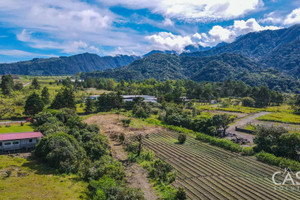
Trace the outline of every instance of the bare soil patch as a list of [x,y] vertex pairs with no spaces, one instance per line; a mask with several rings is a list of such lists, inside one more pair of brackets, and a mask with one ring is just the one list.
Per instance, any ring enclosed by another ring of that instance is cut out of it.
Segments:
[[112,153],[112,156],[124,164],[126,176],[127,186],[134,188],[140,188],[144,193],[145,198],[149,200],[154,200],[158,199],[158,198],[147,177],[146,171],[140,167],[137,163],[127,163],[128,155],[124,149],[123,145],[116,141],[112,140],[110,136],[114,134],[119,134],[124,133],[126,137],[141,133],[146,134],[156,133],[162,130],[160,127],[150,126],[145,126],[141,128],[128,127],[124,127],[120,120],[128,117],[123,116],[115,114],[107,114],[105,115],[98,115],[90,117],[83,121],[89,124],[96,124],[100,127],[102,135],[104,133],[108,138]]

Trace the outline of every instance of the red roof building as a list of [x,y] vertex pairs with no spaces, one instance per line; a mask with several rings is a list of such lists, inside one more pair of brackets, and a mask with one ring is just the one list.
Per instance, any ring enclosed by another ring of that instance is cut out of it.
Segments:
[[34,148],[36,144],[43,136],[44,135],[40,132],[22,132],[20,133],[14,133],[0,134],[0,151],[4,152],[5,151],[10,151],[15,150],[26,149],[26,150]]

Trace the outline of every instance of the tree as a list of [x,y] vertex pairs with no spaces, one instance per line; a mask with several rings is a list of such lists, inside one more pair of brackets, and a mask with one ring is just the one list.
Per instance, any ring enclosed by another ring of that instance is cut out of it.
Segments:
[[23,89],[23,84],[21,82],[17,82],[14,86],[14,89],[20,91]]
[[25,114],[30,115],[34,115],[42,111],[44,107],[44,103],[41,99],[39,95],[34,92],[34,93],[29,96],[26,101],[25,108],[24,106],[25,112]]
[[40,84],[37,78],[34,78],[31,84],[31,88],[34,89],[40,89]]
[[185,190],[183,188],[179,188],[176,193],[176,200],[186,200],[187,199]]
[[93,112],[93,101],[89,96],[86,100],[86,104],[85,111],[86,114],[89,114]]
[[62,80],[62,85],[66,87],[72,87],[72,82],[70,78],[71,77],[67,77],[67,78]]
[[3,75],[2,77],[1,86],[2,90],[2,94],[7,95],[11,94],[11,92],[12,92],[14,88],[14,84],[13,79],[11,75]]
[[65,133],[55,133],[41,139],[41,140],[37,145],[35,151],[35,155],[44,162],[57,169],[63,173],[77,173],[81,166],[82,162],[86,156],[84,149],[80,146],[77,140],[72,136]]
[[293,106],[293,107],[295,114],[300,114],[300,95],[299,94],[295,96],[295,99],[293,103],[292,102]]
[[178,140],[179,144],[184,144],[186,140],[186,135],[185,134],[181,134],[178,136]]
[[265,86],[263,86],[259,88],[253,88],[252,95],[252,96],[255,101],[255,107],[259,107],[259,108],[263,107],[267,107],[269,105],[271,98],[271,93],[269,88]]
[[254,107],[255,105],[255,100],[253,98],[249,97],[245,97],[243,98],[242,99],[242,106],[249,107]]
[[72,88],[70,88],[64,87],[66,88],[62,88],[57,94],[54,100],[51,105],[51,108],[56,109],[64,108],[68,108],[75,109],[76,107],[75,101],[75,97],[74,92]]
[[217,128],[218,129],[222,128],[223,129],[222,133],[222,137],[225,137],[226,131],[229,126],[228,125],[234,120],[227,114],[224,114],[220,115],[214,115],[212,119],[213,123]]
[[122,97],[118,94],[113,93],[105,94],[105,93],[100,95],[97,102],[96,101],[97,106],[97,110],[100,112],[106,112],[116,108],[119,109],[121,108],[122,104]]
[[50,95],[47,87],[44,87],[41,94],[41,98],[44,103],[44,104],[48,104],[50,101]]
[[265,152],[273,153],[273,149],[275,146],[273,145],[278,145],[280,140],[281,135],[288,132],[285,128],[281,127],[269,126],[257,126],[255,130],[255,133],[256,137],[254,138],[254,142],[256,145],[255,150],[258,152],[262,150],[267,151]]

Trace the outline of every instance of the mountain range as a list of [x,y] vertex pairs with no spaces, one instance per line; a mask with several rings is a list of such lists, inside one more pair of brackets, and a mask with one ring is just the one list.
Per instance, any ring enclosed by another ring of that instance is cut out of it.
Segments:
[[125,66],[137,59],[140,57],[134,56],[121,55],[113,56],[107,56],[101,57],[95,54],[84,53],[72,56],[66,56],[49,58],[45,58],[41,59],[37,58],[27,61],[23,61],[14,63],[8,63],[0,64],[0,74],[10,74],[33,75],[70,75],[75,74],[81,72],[88,72],[100,70],[110,69],[122,66]]

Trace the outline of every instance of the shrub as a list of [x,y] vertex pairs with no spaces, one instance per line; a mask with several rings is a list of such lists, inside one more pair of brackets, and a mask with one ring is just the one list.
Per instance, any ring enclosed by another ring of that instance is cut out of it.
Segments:
[[242,150],[242,155],[249,156],[256,154],[255,153],[253,147],[244,147]]
[[146,111],[145,111],[143,107],[138,107],[135,112],[134,115],[135,117],[140,118],[147,118],[149,116]]
[[185,190],[183,188],[179,188],[176,193],[176,200],[186,200],[187,198]]
[[125,140],[125,135],[126,134],[122,133],[119,135],[119,139],[121,143],[122,141],[122,144]]
[[89,169],[87,174],[86,175],[86,179],[92,178],[90,179],[98,180],[105,175],[116,180],[123,180],[125,176],[124,168],[122,164],[122,163],[119,162],[115,160],[110,156],[109,155],[105,155],[100,158],[100,160],[94,162],[90,168]]
[[123,119],[121,120],[123,124],[124,127],[129,127],[130,123],[131,123],[131,119],[130,118],[128,119]]
[[48,163],[52,167],[58,170],[63,173],[77,173],[80,167],[82,162],[86,158],[85,152],[74,137],[65,133],[58,133],[42,138],[40,142],[38,143],[34,152],[37,157],[42,161]]
[[277,157],[273,154],[267,153],[263,151],[262,151],[254,155],[258,158],[257,159],[265,163],[281,167],[282,168],[289,168],[294,171],[300,171],[300,163],[296,161],[289,159],[281,157]]
[[181,134],[178,136],[178,140],[179,144],[184,144],[186,140],[186,135],[185,134]]
[[162,183],[170,184],[175,180],[177,173],[173,167],[169,164],[164,162],[164,161],[158,159],[151,163],[151,169],[149,173],[149,177],[155,180],[156,179],[160,181]]
[[242,106],[249,107],[254,107],[255,105],[255,100],[253,98],[249,97],[245,97],[243,98],[242,99]]

